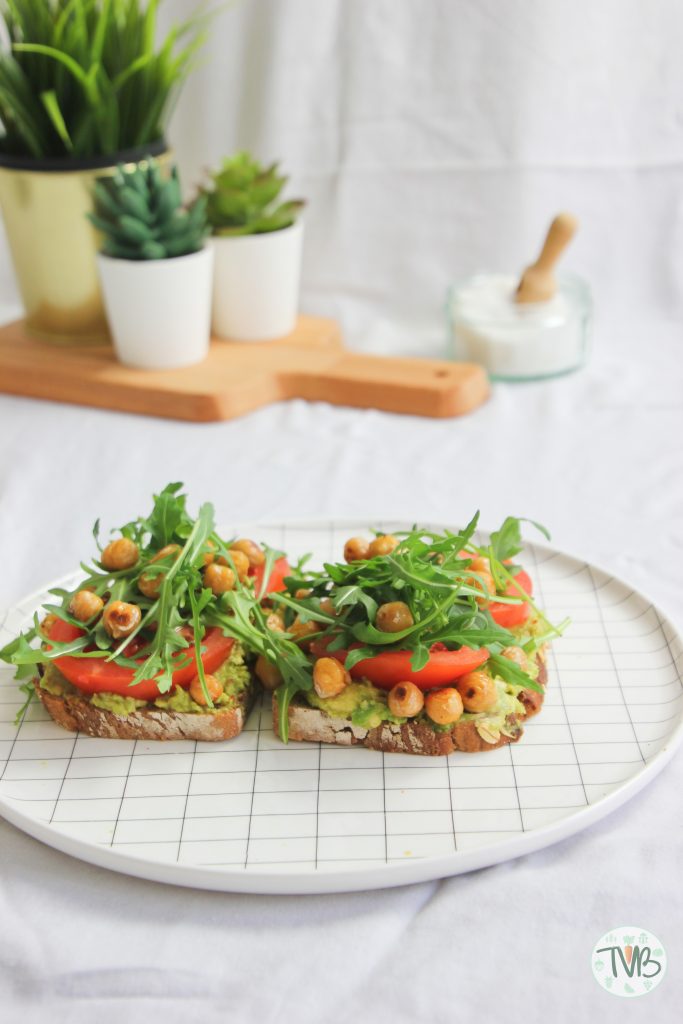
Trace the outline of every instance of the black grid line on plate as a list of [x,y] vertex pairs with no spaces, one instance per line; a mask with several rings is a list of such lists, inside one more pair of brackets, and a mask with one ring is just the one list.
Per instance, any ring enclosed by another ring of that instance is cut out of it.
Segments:
[[[515,785],[500,784],[469,786],[458,783],[457,788],[458,792],[477,792],[483,789],[510,790],[516,790]],[[524,789],[547,788],[551,785],[553,789],[558,788],[576,788],[580,783],[564,783],[554,782],[550,784],[545,782],[524,784]],[[217,798],[244,795],[249,795],[251,790],[193,794],[201,796],[209,796]],[[90,802],[94,799],[117,799],[113,797],[61,797],[61,803],[76,803],[80,801]],[[19,802],[46,802],[44,797],[22,797],[10,795],[6,798]],[[222,812],[216,815],[187,815],[193,818],[218,818],[234,816],[239,817],[246,816],[241,814],[227,815]],[[25,781],[56,781],[62,777],[42,777],[38,778],[13,779],[12,782]],[[270,813],[274,816],[299,816],[316,812],[294,812],[279,811]],[[128,794],[125,800],[150,800],[148,795],[132,795]],[[311,793],[310,789],[288,789],[287,795],[294,794]],[[259,795],[275,795],[281,792],[280,790],[259,790]],[[637,760],[632,762],[619,762],[611,761],[607,763],[609,767],[619,764],[641,763]],[[358,814],[379,812],[358,809],[353,812]],[[97,781],[104,778],[124,778],[121,776],[98,776]],[[605,762],[591,762],[591,765],[606,766]],[[258,817],[266,817],[270,815],[266,812],[261,812]],[[352,790],[339,790],[335,792],[356,792]],[[571,763],[560,767],[572,767]],[[330,813],[347,813],[345,812],[326,812]],[[524,767],[534,767],[525,764]]]
[[652,606],[663,635],[665,642],[665,646],[669,653],[671,665],[673,666],[682,691],[683,691],[683,677],[678,668],[678,662],[683,656],[683,648],[678,656],[674,656],[673,650],[671,646],[671,642],[667,634],[664,623],[657,608]]
[[[344,772],[368,771],[374,766],[349,765],[343,768]],[[279,773],[291,773],[309,770],[300,768],[285,768],[279,767],[275,770]],[[540,768],[547,767],[547,762],[525,762],[523,767],[536,767]],[[433,771],[434,769],[430,766],[423,766],[417,765],[411,767],[411,771],[416,772],[423,771]],[[570,747],[572,742],[568,741],[561,744],[555,742],[548,744],[536,744],[539,746],[551,746],[556,747],[561,745]],[[230,770],[221,770],[221,774],[244,774],[244,770],[235,769]],[[609,761],[613,764],[624,763],[641,763],[641,758],[633,760]],[[37,758],[14,758],[13,763],[25,761],[35,761]],[[320,772],[336,772],[340,770],[339,768],[327,768],[323,767]],[[617,741],[599,741],[621,745],[630,741]],[[185,771],[179,771],[170,774],[184,775],[188,773]],[[68,760],[68,758],[60,758],[44,759],[40,760]],[[101,776],[112,778],[118,777],[125,778],[125,776],[117,775],[111,776]],[[584,741],[585,745],[596,745],[591,741]],[[597,764],[605,762],[584,762],[584,764]],[[194,777],[201,777],[201,774],[209,774],[207,773],[196,773]],[[272,771],[275,769],[262,769],[265,771]],[[99,778],[99,776],[92,776],[93,780]],[[390,768],[392,770],[397,766],[391,765]],[[152,773],[149,776],[144,774],[144,777],[152,777]],[[280,792],[278,789],[271,792]],[[527,747],[535,744],[527,744]],[[587,705],[590,707],[598,705]],[[345,749],[343,748],[333,748],[336,749]],[[290,793],[290,790],[285,791]]]
[[258,707],[258,730],[256,736],[256,747],[254,764],[248,827],[243,865],[245,869],[248,867],[249,857],[249,849],[251,838],[251,834],[253,819],[254,798],[256,790],[256,782],[258,771],[258,764],[262,721],[263,699],[262,697]]
[[197,745],[196,739],[193,744],[193,748],[192,759],[183,809],[181,827],[178,842],[178,847],[176,859],[179,862],[183,841],[183,835],[185,827],[190,790],[194,771],[194,767],[196,759]]
[[[374,838],[378,839],[385,837],[382,828],[375,832],[365,832],[361,834],[337,833],[326,833],[324,839]],[[78,824],[99,824],[111,822],[111,818],[95,818],[89,817],[85,819],[69,819],[68,821],[56,823],[58,826]],[[225,842],[225,838],[195,838],[187,837],[183,839],[183,844]],[[519,834],[519,830],[501,829],[497,827],[479,829],[469,828],[463,831],[470,833],[478,832],[482,833],[508,831]],[[418,833],[391,833],[390,838],[394,839],[401,837],[420,838]],[[431,836],[443,836],[452,837],[452,830],[434,831],[430,830],[427,834]],[[117,840],[116,847],[128,845],[139,845],[141,841],[137,839],[131,840]],[[525,810],[557,810],[557,805],[539,806],[534,806]],[[562,805],[562,810],[572,810],[580,808],[585,808],[586,804]],[[156,817],[153,821],[177,821],[178,817]],[[172,844],[177,846],[177,840],[166,840],[156,839],[154,843]],[[510,810],[510,808],[487,808],[492,814]],[[189,820],[216,820],[199,816]],[[268,841],[272,841],[280,837],[261,837]],[[244,867],[244,857],[239,862]],[[310,858],[312,865],[314,860]],[[320,860],[324,859],[321,855]]]
[[[564,696],[561,673],[558,668],[552,643],[550,649],[550,657],[552,664],[553,674],[560,697],[561,704],[564,714],[565,721],[572,743],[576,765],[583,790],[585,802],[589,804],[582,768],[575,742],[574,735],[570,721]],[[542,578],[542,572],[539,564],[537,548],[531,545],[524,551],[529,550],[533,558],[536,578],[541,604],[544,604]],[[545,690],[552,685],[550,677]],[[602,623],[603,633],[604,634],[604,623]],[[561,642],[561,638],[557,639]]]
[[[64,785],[76,746],[79,735],[78,731],[74,736],[73,743],[69,754],[67,763],[64,774],[61,781],[58,792],[55,798],[54,803],[50,817],[49,822],[52,823],[59,804],[60,796],[63,789]],[[20,725],[20,730],[23,725],[25,716]]]
[[447,764],[448,790],[450,812],[451,816],[454,850],[457,854],[458,849],[457,834],[455,819],[455,813],[453,803],[453,784],[451,772],[451,758],[447,757]]
[[[622,697],[629,719],[634,739],[643,762],[644,764],[646,760],[632,720],[630,708],[625,695],[620,673],[616,661],[610,638],[605,628],[605,635],[611,658],[614,672],[616,676],[619,686],[622,692]],[[593,585],[598,612],[604,629],[605,623],[603,606],[595,582],[595,574],[593,567],[586,564]],[[649,605],[646,611],[654,611],[653,605]],[[634,592],[630,590],[628,597],[630,598]],[[615,606],[610,604],[610,608]]]
[[512,750],[513,744],[508,744],[507,749],[509,757],[509,762],[512,772],[515,794],[516,794],[517,808],[519,814],[520,826],[521,831],[524,832],[525,830],[519,791],[515,769],[514,760],[512,754]]
[[110,846],[114,847],[116,839],[116,834],[119,824],[120,816],[123,805],[130,776],[130,772],[138,741],[136,740],[129,757],[123,790],[119,803],[110,842]]

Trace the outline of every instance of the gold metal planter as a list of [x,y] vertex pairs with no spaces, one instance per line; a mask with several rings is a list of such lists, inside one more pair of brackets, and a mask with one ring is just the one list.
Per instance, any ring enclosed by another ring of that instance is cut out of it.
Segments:
[[99,246],[99,236],[85,216],[92,208],[91,189],[96,178],[112,173],[118,163],[132,165],[151,155],[157,156],[165,151],[165,144],[160,142],[135,151],[128,151],[97,159],[71,162],[63,160],[33,161],[0,155],[0,202],[18,283],[25,309],[27,330],[45,340],[68,344],[109,342],[109,334],[101,298],[95,257]]

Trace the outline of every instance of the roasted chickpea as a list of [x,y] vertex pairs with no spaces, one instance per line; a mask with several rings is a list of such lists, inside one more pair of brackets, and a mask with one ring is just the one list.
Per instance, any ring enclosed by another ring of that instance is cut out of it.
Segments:
[[493,679],[484,671],[473,671],[459,678],[456,682],[457,689],[462,699],[462,703],[466,711],[475,713],[490,710],[497,701],[497,690]]
[[319,632],[321,628],[320,624],[310,620],[304,623],[297,617],[287,631],[292,634],[294,640],[302,646],[304,650],[307,650],[309,645],[307,641],[308,637]]
[[[148,570],[140,575],[137,585],[141,593],[148,598],[155,599],[159,594],[164,577],[170,566],[153,570]],[[182,550],[178,544],[169,544],[160,549],[150,560],[150,564],[163,561],[168,562],[175,561]]]
[[180,553],[181,549],[180,545],[174,543],[166,545],[155,554],[150,560],[151,563],[167,560],[171,561],[175,561]]
[[129,636],[138,626],[142,617],[140,608],[136,605],[117,600],[105,605],[102,616],[102,622],[107,633],[115,639]]
[[137,544],[128,538],[120,538],[111,542],[103,549],[100,560],[103,567],[110,571],[115,571],[128,569],[133,567],[137,563],[139,556],[139,550]]
[[348,563],[360,560],[366,560],[369,556],[369,542],[364,538],[357,536],[349,539],[344,546],[344,559]]
[[313,670],[313,682],[314,688],[319,697],[323,698],[334,697],[341,693],[351,681],[349,673],[339,661],[330,657],[323,657],[316,660]]
[[413,717],[420,713],[424,706],[424,696],[421,690],[411,681],[405,681],[395,685],[388,694],[388,706],[391,713],[399,717]]
[[216,546],[213,541],[209,539],[206,543],[207,550],[203,556],[203,562],[204,566],[211,564],[215,559],[215,554],[214,554]]
[[333,616],[333,617],[337,615],[336,609],[333,603],[330,598],[324,597],[320,602],[320,610],[326,615]]
[[272,609],[267,615],[265,621],[267,628],[273,631],[280,632],[284,632],[284,621],[282,615],[278,612]]
[[501,655],[514,663],[524,671],[528,671],[529,664],[526,652],[520,646],[508,646],[501,651]]
[[474,588],[482,592],[482,596],[476,598],[477,603],[484,608],[487,605],[492,597],[495,597],[496,590],[494,578],[489,572],[479,572],[477,576],[468,578],[466,582]]
[[448,687],[428,692],[425,698],[425,709],[427,714],[436,724],[447,725],[456,723],[460,718],[463,712],[463,702],[457,689]]
[[254,666],[255,673],[265,689],[269,691],[275,690],[282,682],[282,677],[280,672],[276,665],[263,655],[259,655]]
[[53,625],[58,621],[57,616],[53,613],[48,613],[43,619],[40,624],[40,630],[43,635],[48,636]]
[[[206,687],[211,699],[214,703],[220,698],[223,693],[223,685],[214,675],[206,674],[205,679]],[[190,684],[189,693],[192,699],[198,704],[204,706],[208,704],[205,697],[200,678],[197,675]]]
[[490,575],[490,561],[488,558],[479,556],[474,556],[470,558],[470,563],[469,567],[473,572]]
[[311,588],[300,588],[295,591],[294,596],[297,599],[305,599],[311,595]]
[[384,556],[389,554],[395,550],[399,543],[396,537],[392,535],[380,535],[372,540],[369,546],[368,553],[368,557],[372,558],[378,556]]
[[234,572],[230,567],[217,564],[218,563],[211,563],[205,568],[203,576],[205,585],[211,589],[214,595],[218,596],[235,588],[236,577]]
[[75,618],[82,622],[86,622],[96,617],[102,611],[104,604],[103,599],[88,589],[83,589],[74,594],[69,604],[69,610]]
[[406,603],[399,601],[385,603],[379,607],[376,614],[375,623],[376,628],[384,632],[395,633],[410,628],[414,623],[414,619],[411,611]]
[[228,549],[229,559],[221,555],[218,559],[218,564],[231,567],[237,572],[238,579],[243,582],[247,579],[250,567],[250,563],[246,554],[240,550],[235,548]]
[[138,579],[137,586],[139,591],[146,597],[153,599],[158,597],[164,577],[164,573],[160,570],[153,573],[142,573]]
[[263,565],[266,557],[264,551],[252,540],[246,538],[242,538],[235,541],[231,546],[231,550],[237,550],[243,552],[248,558],[251,567],[257,567]]

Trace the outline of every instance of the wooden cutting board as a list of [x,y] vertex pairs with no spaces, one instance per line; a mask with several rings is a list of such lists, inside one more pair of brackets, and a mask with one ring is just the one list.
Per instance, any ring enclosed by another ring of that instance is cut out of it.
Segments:
[[431,360],[364,355],[344,349],[338,324],[334,320],[301,316],[293,333],[275,341],[259,343],[213,341],[208,358],[201,364],[178,370],[149,371],[126,368],[115,360],[110,346],[66,346],[41,342],[26,333],[21,320],[0,328],[0,392],[155,416],[202,422],[230,419],[271,403],[293,398],[431,417],[453,417],[472,411],[488,397],[489,387],[485,371],[478,365]]

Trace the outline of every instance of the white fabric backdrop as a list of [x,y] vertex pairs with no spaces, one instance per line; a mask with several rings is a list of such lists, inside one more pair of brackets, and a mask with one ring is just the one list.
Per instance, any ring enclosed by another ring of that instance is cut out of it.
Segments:
[[[264,160],[279,158],[292,176],[291,191],[309,198],[303,303],[310,311],[342,315],[353,345],[421,349],[420,331],[438,324],[447,282],[480,269],[513,270],[530,262],[550,218],[562,207],[575,211],[583,225],[567,263],[592,281],[601,311],[601,323],[623,323],[644,308],[679,317],[683,309],[683,63],[680,58],[683,5],[672,0],[333,0],[238,0],[213,24],[206,61],[182,95],[172,133],[187,186],[201,179],[202,169],[238,147],[249,147]],[[193,0],[172,0],[167,17],[196,8]],[[379,312],[395,322],[387,339],[377,322]],[[618,345],[618,338],[603,331],[598,341]]]
[[[206,65],[191,82],[178,109],[173,136],[187,181],[240,144],[282,159],[292,174],[292,192],[310,197],[303,305],[310,311],[340,316],[353,346],[437,352],[444,287],[449,279],[479,268],[520,266],[530,257],[551,214],[565,206],[583,217],[582,232],[568,261],[592,280],[601,311],[594,361],[582,374],[544,385],[497,387],[489,405],[462,421],[424,421],[294,402],[230,423],[196,427],[2,397],[0,401],[0,605],[75,567],[98,514],[107,528],[145,509],[150,493],[171,479],[184,479],[195,501],[213,498],[221,520],[319,515],[461,520],[478,504],[488,525],[510,511],[546,521],[557,543],[629,576],[682,622],[683,474],[681,385],[682,7],[679,3],[422,0],[254,0],[233,6],[214,23]],[[290,1022],[504,1020],[533,1024],[554,1020],[676,1019],[680,1006],[683,757],[678,757],[653,785],[610,819],[553,849],[465,877],[380,893],[305,899],[234,897],[173,889],[106,873],[52,852],[0,820],[0,993],[6,1021],[41,1021]],[[670,967],[664,983],[634,1009],[600,991],[590,975],[589,950],[605,929],[629,921],[653,931],[666,944]],[[5,269],[2,296],[9,312],[12,285]],[[168,17],[194,4],[168,3]]]

